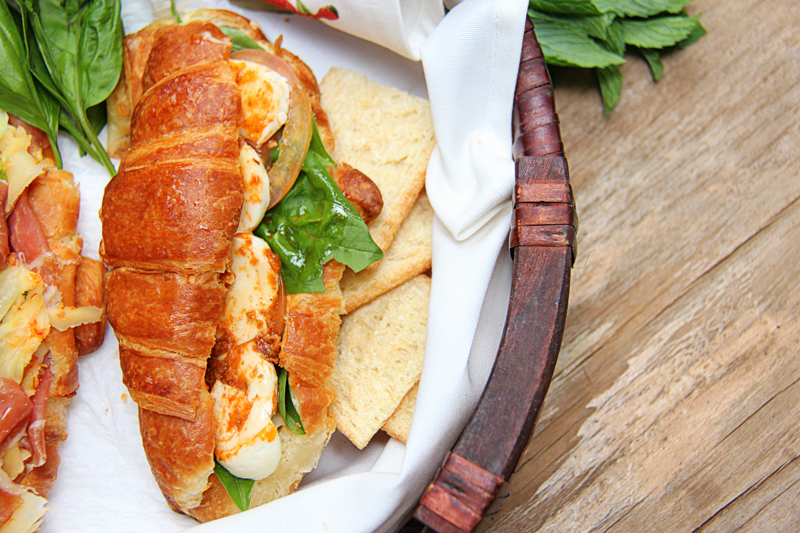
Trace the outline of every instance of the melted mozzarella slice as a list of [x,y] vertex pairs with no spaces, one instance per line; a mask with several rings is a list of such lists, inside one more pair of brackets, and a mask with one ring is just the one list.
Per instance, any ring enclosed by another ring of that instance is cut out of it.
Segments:
[[280,282],[280,259],[272,253],[266,242],[248,233],[235,234],[232,240],[232,263],[231,270],[235,277],[234,282],[227,295],[220,327],[234,347],[252,340],[268,332],[267,328],[274,318],[277,300],[282,296]]
[[244,144],[240,150],[239,165],[243,180],[243,192],[244,200],[237,232],[249,232],[255,229],[263,218],[270,200],[269,181],[267,172],[257,152],[249,144]]
[[281,456],[281,442],[271,417],[277,412],[277,376],[275,367],[262,356],[258,343],[271,333],[269,329],[274,322],[274,315],[281,312],[283,294],[280,283],[280,261],[271,251],[267,243],[249,233],[235,234],[232,243],[232,271],[235,280],[228,293],[218,334],[221,340],[215,351],[216,357],[225,359],[225,382],[216,380],[210,393],[214,400],[215,434],[215,453],[219,462],[235,476],[250,479],[264,479],[276,469]]
[[259,146],[275,134],[287,121],[291,91],[291,86],[287,79],[263,65],[247,61],[230,60],[229,63],[236,74],[237,84],[241,92],[243,111],[245,117],[241,130],[242,135],[251,140]]
[[[240,478],[253,479],[263,479],[273,473],[277,467],[281,456],[281,444],[276,427],[271,420],[274,409],[272,399],[258,397],[251,403],[244,392],[227,384],[217,381],[212,388],[211,395],[215,403],[214,411],[216,428],[215,433],[215,453],[218,460],[230,473]],[[277,379],[273,365],[266,363],[272,370],[271,376],[277,385]]]

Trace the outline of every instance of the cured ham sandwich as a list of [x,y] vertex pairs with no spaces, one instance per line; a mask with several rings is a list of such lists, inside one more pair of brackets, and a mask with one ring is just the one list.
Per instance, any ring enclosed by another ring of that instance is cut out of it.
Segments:
[[46,510],[44,505],[55,480],[59,463],[58,445],[67,437],[65,415],[68,402],[78,389],[77,356],[96,350],[102,343],[105,329],[102,285],[103,267],[101,263],[81,256],[82,239],[77,230],[79,192],[70,173],[54,167],[52,150],[46,135],[0,110],[0,203],[4,208],[4,216],[0,217],[0,385],[0,532],[36,531]]
[[[345,266],[326,256],[317,292],[293,290],[302,277],[287,279],[286,263],[262,236],[284,243],[284,233],[265,231],[265,214],[289,194],[302,171],[317,175],[325,156],[308,155],[333,151],[333,138],[320,105],[317,81],[304,63],[277,44],[272,45],[250,21],[227,11],[200,10],[185,17],[182,23],[161,20],[124,39],[124,76],[109,101],[109,152],[122,159],[118,175],[106,187],[101,214],[103,229],[101,256],[110,270],[105,279],[109,320],[117,337],[124,382],[138,405],[142,442],[153,474],[171,508],[205,522],[291,493],[317,461],[336,426],[329,407],[335,396],[327,381],[332,371],[343,300],[337,284]],[[355,214],[353,204],[365,214],[380,212],[380,193],[372,182],[357,170],[327,162],[346,194],[322,179],[318,189],[332,198],[332,209]],[[235,500],[226,488],[231,479],[253,480],[245,501]]]

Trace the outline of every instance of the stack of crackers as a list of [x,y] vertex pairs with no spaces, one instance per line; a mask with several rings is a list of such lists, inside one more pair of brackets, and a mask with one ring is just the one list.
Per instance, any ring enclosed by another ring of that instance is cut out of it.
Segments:
[[346,69],[333,68],[321,82],[322,104],[327,113],[336,141],[335,160],[346,162],[368,175],[381,190],[384,202],[382,214],[369,225],[371,236],[384,252],[384,259],[357,274],[347,269],[341,282],[346,312],[342,319],[335,366],[331,381],[338,394],[333,409],[338,429],[361,450],[381,428],[402,443],[407,441],[424,356],[430,288],[432,209],[424,190],[426,168],[435,142],[429,102],[371,81],[363,75]]

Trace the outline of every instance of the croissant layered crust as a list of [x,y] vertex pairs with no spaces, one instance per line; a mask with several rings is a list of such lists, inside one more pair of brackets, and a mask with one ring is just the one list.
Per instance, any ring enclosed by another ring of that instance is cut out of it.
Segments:
[[187,15],[185,24],[160,21],[124,39],[124,75],[109,102],[110,152],[123,157],[118,174],[106,187],[101,213],[103,232],[100,253],[110,272],[106,275],[107,315],[117,337],[124,384],[138,405],[143,446],[155,479],[173,509],[204,521],[239,512],[214,472],[215,406],[210,392],[218,381],[247,392],[248,386],[238,369],[236,340],[266,361],[286,368],[306,434],[297,436],[281,425],[277,431],[281,441],[280,460],[274,474],[255,482],[250,505],[259,505],[290,493],[314,466],[336,427],[329,408],[335,396],[329,385],[343,305],[338,283],[345,267],[332,260],[324,268],[325,293],[284,296],[282,288],[276,310],[251,310],[247,316],[259,324],[256,338],[234,339],[226,323],[226,306],[234,287],[232,248],[244,200],[239,157],[243,119],[242,98],[234,69],[228,63],[232,43],[210,20],[243,31],[291,65],[311,99],[324,143],[332,151],[333,139],[319,103],[319,89],[313,74],[303,62],[279,47],[273,47],[249,21],[231,12],[203,10]]
[[155,29],[148,60],[143,63],[142,95],[131,119],[130,150],[121,163],[118,175],[107,185],[100,214],[103,226],[102,259],[112,268],[105,280],[108,302],[108,317],[118,339],[124,382],[140,408],[140,427],[144,448],[156,480],[173,509],[184,511],[199,505],[213,468],[214,434],[213,403],[205,385],[205,373],[228,288],[231,243],[238,221],[243,199],[239,161],[238,128],[242,118],[241,96],[227,59],[231,44],[215,26],[199,22],[182,26],[168,25]]

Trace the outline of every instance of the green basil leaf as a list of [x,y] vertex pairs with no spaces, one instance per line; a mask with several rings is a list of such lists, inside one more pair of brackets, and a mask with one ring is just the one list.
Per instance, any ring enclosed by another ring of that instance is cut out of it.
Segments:
[[645,49],[639,49],[639,51],[647,62],[650,68],[653,80],[657,82],[663,74],[664,66],[659,53],[657,50]]
[[644,20],[620,20],[625,43],[642,48],[663,48],[675,45],[689,37],[696,25],[696,21],[684,16],[665,16]]
[[170,11],[173,18],[177,24],[183,24],[183,22],[179,14],[177,9],[175,0],[170,0]]
[[309,152],[304,162],[302,172],[293,186],[280,203],[267,212],[263,220],[253,233],[268,242],[272,251],[280,257],[282,262],[281,270],[288,293],[324,292],[325,288],[322,277],[323,265],[331,259],[335,259],[357,272],[381,258],[384,254],[372,239],[364,221],[352,205],[343,195],[323,164],[313,152]]
[[[86,111],[91,107],[101,103],[109,96],[117,84],[122,68],[122,24],[120,16],[120,0],[21,0],[34,34],[39,51],[58,95],[58,99],[67,114],[74,129],[79,129],[84,139],[92,144],[93,150],[85,150],[101,162],[113,176],[115,169],[93,129]],[[46,85],[51,92],[53,87]],[[40,73],[37,77],[44,79]]]
[[595,40],[590,37],[586,29],[566,18],[558,18],[533,11],[529,11],[538,39],[547,62],[554,65],[563,66],[574,66],[587,68],[602,67],[621,64],[625,62],[623,57],[607,50]]
[[232,52],[235,52],[248,49],[264,50],[262,46],[245,33],[240,30],[234,28],[223,26],[219,26],[219,29],[232,40]]
[[320,134],[317,126],[316,119],[313,122],[313,130],[311,143],[309,148],[309,152],[314,153],[319,161],[326,167],[331,167],[336,165],[336,163],[328,153],[322,142]]
[[282,418],[287,429],[295,434],[304,435],[305,431],[301,419],[292,399],[290,386],[288,382],[288,371],[281,367],[276,367],[278,374],[278,409],[279,413]]
[[214,471],[217,476],[237,507],[242,511],[248,510],[250,506],[250,497],[252,488],[254,484],[254,480],[238,478],[232,474],[227,470],[215,459]]
[[619,66],[614,65],[609,67],[598,69],[596,70],[598,78],[606,116],[608,116],[616,105],[620,97],[622,89],[622,75]]
[[26,43],[23,37],[27,23],[25,16],[13,15],[6,2],[2,1],[0,7],[0,64],[4,65],[0,78],[0,108],[15,115],[22,120],[44,131],[52,144],[57,165],[61,167],[61,159],[57,144],[57,139],[59,108],[58,103],[52,97],[34,78],[31,74],[27,59],[28,53]]

